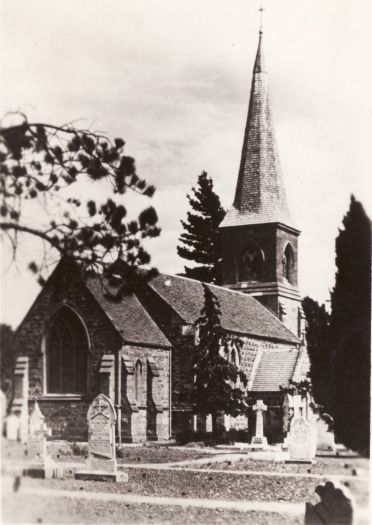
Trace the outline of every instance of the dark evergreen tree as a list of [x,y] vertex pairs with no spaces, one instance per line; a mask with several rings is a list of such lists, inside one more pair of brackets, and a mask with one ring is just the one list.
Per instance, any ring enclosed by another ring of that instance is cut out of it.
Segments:
[[1,323],[0,326],[0,358],[1,380],[1,389],[4,393],[8,401],[11,399],[13,386],[13,376],[16,356],[14,351],[13,338],[14,334],[12,329],[9,325]]
[[198,338],[193,361],[194,385],[193,383],[192,400],[194,413],[205,416],[211,413],[213,434],[217,434],[217,417],[220,412],[230,415],[236,416],[248,408],[245,402],[246,394],[241,388],[246,386],[246,377],[231,357],[229,362],[229,352],[239,352],[243,342],[238,338],[225,332],[221,327],[220,318],[220,308],[218,300],[207,285],[203,285],[204,291],[204,305],[201,314],[196,323]]
[[185,275],[203,282],[220,283],[221,279],[221,260],[220,235],[218,227],[226,213],[222,207],[218,196],[213,189],[213,182],[206,172],[202,172],[198,179],[196,188],[192,187],[192,195],[187,195],[192,211],[187,213],[187,221],[181,221],[183,227],[185,231],[180,237],[180,243],[177,249],[178,255],[185,259],[197,263],[196,267],[185,267]]
[[355,450],[365,453],[369,453],[370,431],[370,385],[371,351],[371,223],[361,204],[352,196],[349,210],[343,220],[343,226],[336,240],[336,263],[337,269],[335,285],[331,297],[332,307],[329,344],[332,352],[330,378],[329,412],[334,418],[336,435],[343,444]]
[[307,345],[310,362],[310,376],[312,387],[312,394],[316,403],[322,406],[326,406],[326,401],[328,389],[330,373],[329,362],[330,357],[328,340],[329,338],[329,328],[330,316],[325,307],[309,297],[305,297],[302,303],[307,322],[306,335]]

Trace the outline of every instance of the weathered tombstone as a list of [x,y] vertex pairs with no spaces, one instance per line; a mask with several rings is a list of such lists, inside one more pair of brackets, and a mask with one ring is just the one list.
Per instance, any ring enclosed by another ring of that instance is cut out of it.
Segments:
[[63,469],[58,467],[47,453],[47,436],[52,435],[50,430],[45,422],[45,418],[41,411],[37,402],[35,400],[34,409],[29,419],[27,449],[27,461],[23,473],[25,475],[44,479],[62,477],[63,475]]
[[265,448],[268,446],[267,439],[264,435],[263,430],[263,412],[267,410],[267,406],[263,402],[262,400],[257,400],[256,404],[253,407],[253,409],[256,413],[256,427],[255,436],[252,438],[251,445],[261,448]]
[[336,482],[326,482],[325,485],[320,485],[316,487],[315,491],[319,496],[321,501],[314,505],[306,502],[305,521],[305,525],[322,525],[326,524],[333,525],[351,525],[353,522],[353,499],[347,490]]
[[46,437],[49,433],[48,428],[45,422],[45,418],[41,411],[37,402],[35,401],[34,409],[29,421],[29,429],[28,444],[27,448],[28,452],[28,460],[44,464],[49,458],[47,455],[47,442]]
[[88,470],[80,471],[75,474],[75,479],[105,481],[119,481],[124,482],[128,481],[128,474],[117,471],[117,466],[115,444],[115,429],[116,415],[114,407],[108,397],[103,394],[99,394],[93,401],[90,406],[87,413],[88,431],[88,447],[89,451],[88,464]]
[[294,417],[291,422],[289,437],[289,451],[290,457],[289,462],[295,462],[312,463],[315,454],[314,445],[314,436],[311,423],[303,417]]
[[5,435],[7,440],[12,441],[18,441],[19,439],[20,427],[20,418],[14,414],[10,414],[6,417],[5,424]]
[[[336,450],[334,434],[333,432],[329,430],[329,424],[325,421],[319,417],[316,421],[317,429],[317,451],[328,451],[334,453]],[[327,415],[327,418],[329,418],[330,422],[333,422],[331,416]]]

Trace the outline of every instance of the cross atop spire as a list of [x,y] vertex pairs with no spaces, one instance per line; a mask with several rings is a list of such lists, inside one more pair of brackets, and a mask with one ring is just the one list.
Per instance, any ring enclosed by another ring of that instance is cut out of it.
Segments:
[[289,226],[294,226],[289,213],[285,191],[282,179],[279,158],[273,128],[267,74],[264,63],[262,45],[262,25],[259,34],[259,42],[254,66],[248,114],[242,150],[240,167],[234,201],[233,205],[227,213],[221,227],[279,222]]
[[264,8],[262,6],[259,8],[260,16],[260,31],[259,29],[260,36],[262,34],[263,30],[263,14]]

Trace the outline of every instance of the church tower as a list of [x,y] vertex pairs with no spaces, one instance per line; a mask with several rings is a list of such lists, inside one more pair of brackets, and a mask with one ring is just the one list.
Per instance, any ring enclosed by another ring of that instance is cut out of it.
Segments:
[[274,133],[269,95],[267,72],[264,63],[262,47],[262,30],[260,30],[258,48],[254,66],[247,121],[243,143],[240,166],[234,201],[221,224],[223,270],[222,285],[252,295],[279,317],[292,332],[302,338],[303,328],[303,315],[298,287],[298,237],[300,232],[295,226],[289,212],[285,190],[282,179],[278,154]]

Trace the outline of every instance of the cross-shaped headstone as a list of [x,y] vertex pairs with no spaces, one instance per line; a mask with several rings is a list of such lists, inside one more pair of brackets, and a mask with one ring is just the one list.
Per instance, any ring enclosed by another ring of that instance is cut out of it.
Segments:
[[256,404],[253,407],[253,409],[256,413],[256,430],[255,437],[262,438],[264,437],[263,430],[263,411],[267,411],[267,407],[262,400],[257,400]]

